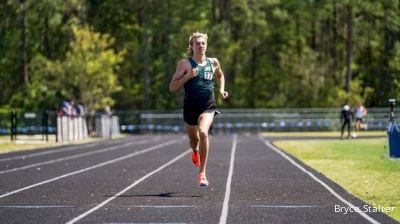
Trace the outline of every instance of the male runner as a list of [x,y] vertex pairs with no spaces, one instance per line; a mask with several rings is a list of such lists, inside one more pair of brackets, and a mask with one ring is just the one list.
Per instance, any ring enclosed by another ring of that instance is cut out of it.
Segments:
[[206,176],[206,170],[209,148],[209,140],[208,133],[214,117],[217,113],[214,92],[214,80],[217,79],[220,88],[219,91],[224,100],[228,98],[228,93],[225,89],[225,79],[219,61],[215,58],[210,58],[206,57],[207,43],[207,34],[198,32],[190,34],[189,41],[189,45],[188,50],[189,58],[181,59],[178,63],[175,73],[170,83],[169,88],[171,92],[177,92],[183,85],[185,90],[184,108],[183,115],[191,147],[193,151],[192,158],[193,163],[199,167],[198,182],[200,186],[209,186]]

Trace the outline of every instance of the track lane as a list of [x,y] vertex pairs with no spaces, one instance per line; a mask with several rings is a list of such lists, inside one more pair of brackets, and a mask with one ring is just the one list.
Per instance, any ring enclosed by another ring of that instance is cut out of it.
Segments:
[[232,189],[232,203],[230,203],[230,214],[228,218],[228,223],[376,223],[393,223],[393,220],[387,217],[380,219],[368,219],[356,213],[346,214],[335,212],[335,205],[348,206],[345,204],[323,186],[297,167],[292,164],[278,153],[267,146],[259,139],[255,136],[241,136],[242,142],[238,144],[236,173],[233,178],[236,184]]
[[[345,205],[321,185],[270,148],[256,136],[238,135],[237,146],[233,169],[230,198],[227,209],[227,223],[371,223],[356,213],[344,215],[333,211],[334,204]],[[210,188],[199,188],[196,181],[197,170],[192,164],[189,155],[161,170],[115,198],[103,206],[82,218],[78,223],[218,223],[222,215],[228,177],[231,161],[233,136],[211,136],[211,148],[207,175],[211,184]],[[61,179],[2,199],[0,197],[0,221],[20,223],[64,223],[93,208],[169,161],[188,149],[187,139],[178,143],[156,150],[66,178]],[[334,189],[341,195],[356,206],[360,206],[363,202],[353,196],[332,182],[296,160],[300,164]],[[399,223],[382,213],[371,214],[371,217],[381,223]],[[179,138],[183,135],[161,136],[160,143],[174,138]],[[80,158],[73,166],[90,162]],[[111,156],[112,152],[106,152],[104,156]]]
[[18,155],[13,154],[11,155],[1,155],[3,156],[0,160],[0,172],[21,167],[28,166],[33,164],[42,163],[46,161],[56,160],[57,159],[76,155],[80,153],[88,153],[96,151],[102,148],[111,147],[120,145],[128,143],[138,142],[149,141],[160,139],[160,136],[142,136],[138,137],[128,137],[120,139],[108,141],[102,141],[79,145],[75,145],[59,147],[52,147],[45,150],[41,150],[33,152],[27,151],[19,152]]
[[[163,156],[168,151],[167,155],[178,152],[182,153],[181,147],[176,147],[182,144],[182,140],[177,144],[173,144],[166,146],[160,150],[156,150],[114,163],[76,175],[49,183],[5,198],[0,199],[0,208],[1,220],[6,222],[14,220],[17,223],[25,223],[28,219],[32,223],[58,223],[67,221],[102,201],[110,195],[119,191],[121,187],[138,179],[149,172],[160,164],[168,161],[171,156]],[[41,209],[3,207],[12,205],[22,205],[45,206]],[[46,210],[46,206],[54,206],[57,205],[61,207],[48,207]],[[165,138],[163,142],[168,142]]]
[[0,182],[1,190],[0,199],[23,190],[38,186],[63,178],[94,169],[113,163],[117,162],[121,160],[130,158],[147,151],[158,150],[166,144],[173,144],[173,141],[180,141],[178,140],[172,140],[168,142],[162,141],[155,143],[147,143],[147,145],[141,145],[134,147],[128,146],[120,150],[97,154],[88,158],[84,158],[76,159],[64,164],[52,164],[46,165],[40,168],[25,170],[22,175],[15,175],[12,173],[1,174],[5,181]]
[[[208,162],[207,175],[211,187],[199,187],[196,179],[198,172],[198,168],[194,167],[189,156],[180,160],[152,177],[144,181],[134,188],[126,192],[111,202],[101,210],[99,210],[82,220],[83,223],[188,223],[218,223],[222,210],[229,167],[232,142],[232,136],[212,136],[210,153]],[[188,149],[188,144],[184,144],[180,150]]]

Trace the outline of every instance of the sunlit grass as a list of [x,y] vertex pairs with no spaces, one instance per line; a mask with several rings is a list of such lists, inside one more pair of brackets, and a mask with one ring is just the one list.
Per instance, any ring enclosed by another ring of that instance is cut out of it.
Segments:
[[[65,142],[64,143],[56,142],[55,135],[49,136],[49,141],[42,141],[42,136],[19,136],[16,141],[11,141],[10,136],[0,136],[0,154],[8,153],[10,152],[30,150],[46,148],[51,147],[64,145],[69,144],[67,145],[81,144],[96,141],[100,141],[105,139],[99,138],[89,138],[77,141]],[[113,139],[126,137],[128,135],[121,134],[121,135],[112,137]]]
[[[264,131],[263,136],[268,137],[317,137],[340,137],[341,133],[337,131],[327,131],[325,132],[265,132]],[[361,137],[374,136],[382,136],[382,137],[387,135],[386,131],[359,131],[358,133],[357,131],[357,136]],[[347,135],[347,132],[345,132],[345,135]]]

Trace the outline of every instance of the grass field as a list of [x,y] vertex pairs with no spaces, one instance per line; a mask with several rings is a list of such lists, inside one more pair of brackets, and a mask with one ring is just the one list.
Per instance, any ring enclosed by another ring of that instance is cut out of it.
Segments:
[[1,136],[0,139],[0,154],[18,151],[26,150],[30,150],[49,147],[53,146],[60,145],[55,142],[55,138],[50,138],[48,142],[42,141],[41,140],[41,136],[39,137],[35,137],[31,139],[27,140],[20,140],[13,142],[10,140],[10,136]]
[[[48,142],[45,141],[41,141],[42,136],[19,136],[17,141],[12,142],[9,136],[0,136],[0,154],[1,154],[18,151],[31,150],[51,147],[64,145],[69,144],[67,145],[81,144],[96,141],[100,141],[104,139],[98,138],[89,138],[77,141],[73,141],[64,143],[57,143],[54,135],[51,135]],[[121,138],[126,136],[122,134],[118,136],[114,136],[113,138]]]
[[395,207],[393,212],[386,213],[400,222],[400,159],[395,160],[388,158],[388,149],[384,149],[386,142],[386,138],[382,138],[342,140],[306,140],[278,141],[274,142],[275,145],[298,158],[311,167],[320,172],[340,185],[350,192],[362,199],[373,206]]
[[[263,133],[264,136],[269,137],[311,137],[315,136],[322,137],[340,137],[341,133],[336,131],[327,131],[325,132],[267,132]],[[362,132],[357,132],[357,135],[360,137],[379,136],[383,137],[387,135],[386,131],[360,131]],[[347,134],[347,132],[345,132],[345,137]]]

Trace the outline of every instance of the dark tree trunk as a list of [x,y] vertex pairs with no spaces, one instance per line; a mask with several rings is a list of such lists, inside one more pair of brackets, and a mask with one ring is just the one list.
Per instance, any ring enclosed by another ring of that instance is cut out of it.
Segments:
[[346,92],[350,92],[351,90],[352,71],[351,66],[352,62],[353,46],[353,18],[352,7],[350,4],[347,9],[347,42],[346,69],[346,77],[345,88]]
[[21,33],[20,40],[21,60],[21,74],[23,78],[24,83],[26,84],[29,82],[28,63],[28,31],[27,10],[27,4],[26,0],[20,0],[21,6]]
[[141,54],[142,58],[142,72],[144,79],[144,97],[145,101],[143,101],[145,108],[151,108],[153,101],[151,94],[151,81],[149,68],[150,64],[150,50],[149,37],[147,29],[148,25],[148,5],[152,1],[148,0],[150,1],[145,1],[140,9],[139,14],[140,20],[139,18],[140,26],[142,29],[141,39],[142,45],[142,50]]

